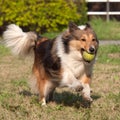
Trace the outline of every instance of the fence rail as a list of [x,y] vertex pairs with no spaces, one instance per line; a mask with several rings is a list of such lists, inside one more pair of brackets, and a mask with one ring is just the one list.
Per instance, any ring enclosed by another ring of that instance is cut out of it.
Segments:
[[87,14],[90,15],[106,15],[106,20],[109,21],[110,19],[110,15],[120,15],[120,11],[117,11],[113,12],[115,11],[110,11],[110,2],[119,2],[120,4],[120,0],[86,0],[86,2],[90,3],[90,2],[94,3],[92,2],[106,2],[106,11],[105,12],[101,11],[103,12],[99,11],[88,11]]

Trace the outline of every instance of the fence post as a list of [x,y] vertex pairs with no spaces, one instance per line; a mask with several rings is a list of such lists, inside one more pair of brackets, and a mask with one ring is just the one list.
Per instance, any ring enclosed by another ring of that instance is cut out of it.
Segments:
[[108,23],[110,19],[109,13],[110,9],[110,5],[109,0],[107,0],[106,5],[106,10],[107,12],[106,19]]

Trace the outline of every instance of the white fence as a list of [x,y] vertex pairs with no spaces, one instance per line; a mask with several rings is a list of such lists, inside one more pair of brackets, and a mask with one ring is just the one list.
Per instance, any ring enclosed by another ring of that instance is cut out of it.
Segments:
[[110,15],[120,15],[120,11],[117,11],[113,12],[115,11],[110,11],[110,2],[119,2],[120,4],[120,0],[87,0],[85,1],[90,3],[91,2],[106,2],[106,11],[105,12],[97,11],[98,12],[94,11],[93,12],[91,11],[89,12],[88,10],[87,14],[90,15],[106,15],[106,20],[109,21],[110,19]]

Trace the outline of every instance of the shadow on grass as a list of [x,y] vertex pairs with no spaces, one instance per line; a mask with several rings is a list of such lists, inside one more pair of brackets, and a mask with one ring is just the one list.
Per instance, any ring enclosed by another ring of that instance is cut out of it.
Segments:
[[26,96],[32,96],[33,95],[30,91],[24,90],[18,93],[21,95]]
[[[63,91],[65,92],[59,93],[55,92],[54,97],[54,101],[58,104],[63,104],[65,106],[71,106],[77,108],[83,107],[86,108],[90,108],[91,104],[90,102],[86,101],[83,100],[81,95],[79,93],[77,94],[76,92],[76,94],[69,92]],[[93,101],[98,99],[102,96],[98,95],[94,95],[90,96],[93,98]]]
[[[87,102],[83,100],[81,95],[78,93],[73,93],[65,91],[64,91],[60,93],[59,92],[55,92],[54,94],[53,101],[58,104],[61,104],[65,106],[69,106],[74,107],[79,109],[81,107],[86,108],[90,108],[91,104],[90,102]],[[29,96],[29,97],[34,95],[35,96],[39,97],[38,96],[38,94],[33,94],[30,92],[25,90],[23,91],[22,91],[18,94],[25,96]],[[93,94],[91,97],[93,98],[93,102],[94,101],[100,98],[101,96],[97,94],[98,95]],[[35,103],[40,101],[38,99],[34,99],[37,101]]]

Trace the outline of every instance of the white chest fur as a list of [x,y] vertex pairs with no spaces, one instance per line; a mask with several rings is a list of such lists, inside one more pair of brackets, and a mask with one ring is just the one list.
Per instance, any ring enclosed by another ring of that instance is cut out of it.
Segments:
[[[80,86],[81,82],[80,84],[80,81],[77,79],[83,76],[81,75],[84,75],[85,69],[84,65],[80,59],[75,58],[76,56],[74,52],[74,54],[72,53],[68,54],[64,54],[61,59],[61,63],[63,71],[61,83],[61,86],[67,86],[73,88],[77,88],[75,87]],[[78,55],[77,55],[77,56],[81,57]]]
[[[90,66],[89,68],[88,66],[84,64],[81,53],[73,48],[70,48],[70,49],[69,53],[65,53],[64,51],[64,47],[62,41],[61,42],[61,37],[59,37],[57,41],[57,45],[58,51],[57,49],[57,54],[61,59],[61,66],[63,71],[62,75],[61,86],[66,86],[74,88],[81,84],[80,82],[80,78],[87,72],[89,73],[90,72],[92,67]],[[79,77],[79,81],[78,79]]]
[[66,55],[66,54],[62,56],[62,65],[63,69],[71,72],[74,76],[75,78],[76,76],[76,78],[81,76],[83,73],[84,75],[85,67],[82,60],[81,61],[81,57],[80,53],[74,51],[72,52],[71,53]]

